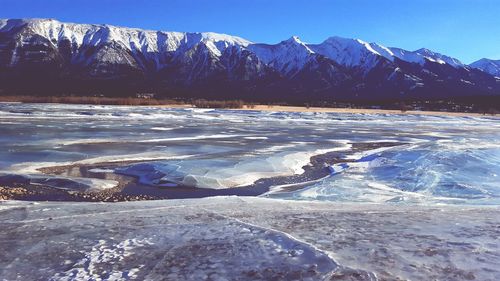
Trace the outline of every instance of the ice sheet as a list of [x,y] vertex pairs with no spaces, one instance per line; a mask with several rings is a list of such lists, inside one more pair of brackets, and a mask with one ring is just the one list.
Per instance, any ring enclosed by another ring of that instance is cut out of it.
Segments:
[[399,280],[497,280],[500,276],[500,251],[497,239],[499,220],[498,207],[419,206],[287,201],[255,198],[214,197],[205,199],[132,202],[110,204],[74,203],[42,203],[34,205],[26,202],[9,202],[8,206],[16,208],[0,209],[0,278],[10,280],[132,279],[145,280],[225,280]]
[[[137,161],[148,162],[154,175],[158,167],[178,166],[173,174],[163,173],[161,177],[133,172],[144,179],[149,177],[159,182],[148,181],[152,185],[170,185],[178,183],[193,186],[215,188],[229,188],[250,184],[264,177],[295,175],[302,172],[302,166],[307,165],[312,155],[348,145],[354,148],[367,147],[351,154],[348,150],[337,152],[344,155],[347,168],[338,163],[333,166],[335,175],[313,184],[307,183],[307,189],[288,194],[280,194],[283,198],[367,202],[482,204],[499,204],[500,124],[496,117],[462,117],[376,114],[357,114],[243,111],[229,110],[175,109],[164,108],[44,104],[17,104],[1,103],[0,108],[0,146],[0,172],[23,175],[36,173],[37,168],[53,165],[91,165],[101,162],[114,162],[133,161],[127,171],[133,171]],[[369,146],[384,143],[394,146],[378,148],[374,152]],[[371,161],[355,161],[369,156],[378,158]]]
[[149,185],[166,187],[170,186],[181,185],[192,187],[220,189],[251,185],[259,179],[282,176],[287,176],[301,174],[304,172],[303,167],[310,163],[310,159],[314,156],[336,151],[345,151],[349,149],[351,145],[344,145],[335,148],[296,152],[286,152],[276,153],[271,156],[263,157],[247,157],[235,162],[224,161],[190,160],[179,162],[168,163],[160,162],[140,163],[117,169],[117,173],[138,177],[141,183]]

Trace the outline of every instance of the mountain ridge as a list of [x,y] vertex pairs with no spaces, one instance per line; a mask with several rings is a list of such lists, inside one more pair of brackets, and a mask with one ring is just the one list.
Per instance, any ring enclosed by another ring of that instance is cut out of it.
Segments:
[[470,66],[481,70],[497,77],[500,77],[500,60],[494,60],[486,58],[484,58],[470,64]]
[[[74,86],[78,86],[82,92],[135,92],[152,91],[171,96],[176,93],[183,96],[252,98],[265,97],[272,99],[327,99],[331,100],[429,98],[500,95],[500,79],[476,66],[467,66],[457,59],[423,48],[414,52],[359,40],[332,36],[317,44],[303,43],[297,35],[276,44],[255,43],[240,37],[210,32],[196,33],[146,30],[108,25],[63,23],[53,19],[0,19],[0,82],[5,85],[2,92],[28,92],[34,90],[21,84],[23,79],[38,83],[43,91],[75,92]],[[40,77],[33,77],[37,71]]]

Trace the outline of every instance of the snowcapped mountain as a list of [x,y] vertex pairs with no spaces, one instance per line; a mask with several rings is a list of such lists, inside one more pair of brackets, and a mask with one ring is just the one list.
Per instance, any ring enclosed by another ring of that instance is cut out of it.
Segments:
[[99,93],[123,95],[147,91],[172,96],[189,96],[219,98],[223,97],[278,100],[339,99],[343,100],[358,99],[440,98],[450,96],[499,95],[500,82],[491,75],[498,75],[498,61],[481,61],[467,67],[457,59],[425,49],[414,51],[386,47],[375,43],[368,43],[358,39],[331,37],[319,44],[307,44],[295,36],[273,45],[252,42],[239,37],[214,33],[192,33],[153,31],[104,25],[64,23],[50,19],[2,19],[0,23],[0,94],[4,92],[49,94],[64,93],[94,94]]
[[409,51],[398,48],[390,48],[393,57],[396,57],[404,61],[413,63],[417,63],[423,66],[427,61],[442,64],[447,64],[456,68],[461,68],[466,66],[457,59],[438,53],[432,51],[424,48],[414,51]]
[[414,51],[409,51],[398,48],[390,48],[374,43],[368,43],[358,39],[352,39],[337,37],[332,37],[317,45],[308,45],[312,50],[329,58],[343,65],[350,66],[363,66],[368,69],[375,66],[378,61],[382,57],[393,62],[397,58],[403,61],[424,65],[426,61],[435,62],[441,64],[447,64],[457,68],[466,66],[457,59],[440,54],[424,48]]
[[[204,33],[192,33],[170,32],[154,31],[119,27],[108,25],[98,25],[82,24],[64,23],[51,19],[11,20],[0,19],[0,31],[3,33],[11,32],[23,28],[27,31],[47,39],[56,45],[66,40],[73,46],[79,47],[84,46],[97,46],[113,42],[118,44],[130,51],[152,52],[173,51],[181,49],[189,49],[201,42],[207,45],[211,51],[219,55],[228,47],[237,45],[244,46],[251,44],[251,42],[238,37],[208,32]],[[19,37],[23,38],[22,32]]]
[[[375,43],[370,44],[358,39],[350,39],[338,37],[330,37],[320,44],[312,44],[308,46],[317,53],[322,55],[342,65],[349,67],[362,67],[366,70],[373,68],[382,57],[386,57],[386,53],[376,51],[377,48],[381,51],[386,50],[385,47],[374,44]],[[374,49],[371,45],[377,46]]]
[[[16,34],[15,48],[21,48],[26,45],[33,45],[35,37],[45,39],[49,42],[41,42],[42,45],[59,47],[63,45],[69,46],[70,61],[90,65],[95,60],[135,65],[142,60],[136,61],[138,55],[152,61],[157,69],[162,68],[167,62],[157,54],[173,53],[180,56],[199,45],[203,45],[213,56],[220,57],[227,48],[234,46],[246,46],[252,43],[239,37],[213,33],[189,33],[152,31],[103,25],[95,25],[63,23],[50,19],[36,19],[32,20],[0,20],[0,32],[6,34]],[[22,59],[17,51],[12,54],[11,65]],[[103,54],[98,51],[89,55],[85,50],[105,47]],[[132,60],[122,53],[128,52],[134,57]]]
[[248,46],[248,49],[254,53],[265,63],[287,76],[292,76],[298,72],[310,61],[314,58],[314,52],[296,36],[294,36],[289,39],[281,42],[275,45],[261,44],[253,44]]
[[470,63],[470,67],[476,68],[488,73],[497,77],[500,77],[500,60],[492,60],[484,58],[482,59],[477,61],[471,64]]

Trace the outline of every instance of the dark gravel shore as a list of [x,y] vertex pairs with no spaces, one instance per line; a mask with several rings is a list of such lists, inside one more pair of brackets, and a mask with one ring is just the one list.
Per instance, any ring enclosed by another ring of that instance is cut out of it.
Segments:
[[110,202],[131,201],[148,200],[167,199],[165,198],[154,197],[147,195],[130,196],[113,190],[108,190],[100,192],[70,192],[66,191],[44,186],[26,185],[22,186],[0,187],[0,200],[15,200],[38,201],[64,201],[87,202]]

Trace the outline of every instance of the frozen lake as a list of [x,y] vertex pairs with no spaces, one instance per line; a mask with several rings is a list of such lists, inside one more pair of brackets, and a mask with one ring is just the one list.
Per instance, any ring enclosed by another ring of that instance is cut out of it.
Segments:
[[165,200],[115,203],[0,201],[0,279],[5,280],[500,280],[500,215],[500,124],[495,117],[465,117],[315,113],[300,113],[43,104],[0,104],[0,186],[26,186],[75,194],[82,191],[97,194],[109,192],[165,195],[169,198],[200,197],[219,195],[251,195],[260,197],[222,196],[199,199]]
[[245,197],[212,197],[202,199],[164,200],[115,203],[48,203],[10,202],[0,205],[0,279],[13,280],[262,280],[500,280],[499,208],[447,205],[438,207],[408,205],[295,201]]
[[[245,187],[246,194],[298,200],[316,200],[348,202],[433,203],[496,205],[500,203],[500,123],[496,117],[463,117],[318,113],[296,113],[191,109],[43,104],[0,104],[0,184],[10,183],[13,175],[20,175],[25,182],[69,190],[98,191],[114,187],[118,182],[108,174],[132,175],[144,186],[160,190],[195,188],[202,190],[220,190],[208,194],[218,195],[231,194],[231,189]],[[46,175],[39,172],[39,168],[66,165],[90,165],[104,162],[121,164],[101,169],[91,169],[83,175],[73,173]],[[300,178],[312,157],[329,153],[335,155],[335,161],[328,159],[317,165],[325,165],[324,169],[313,176]],[[282,178],[275,181],[261,182],[271,178]],[[262,187],[251,191],[256,184]]]

